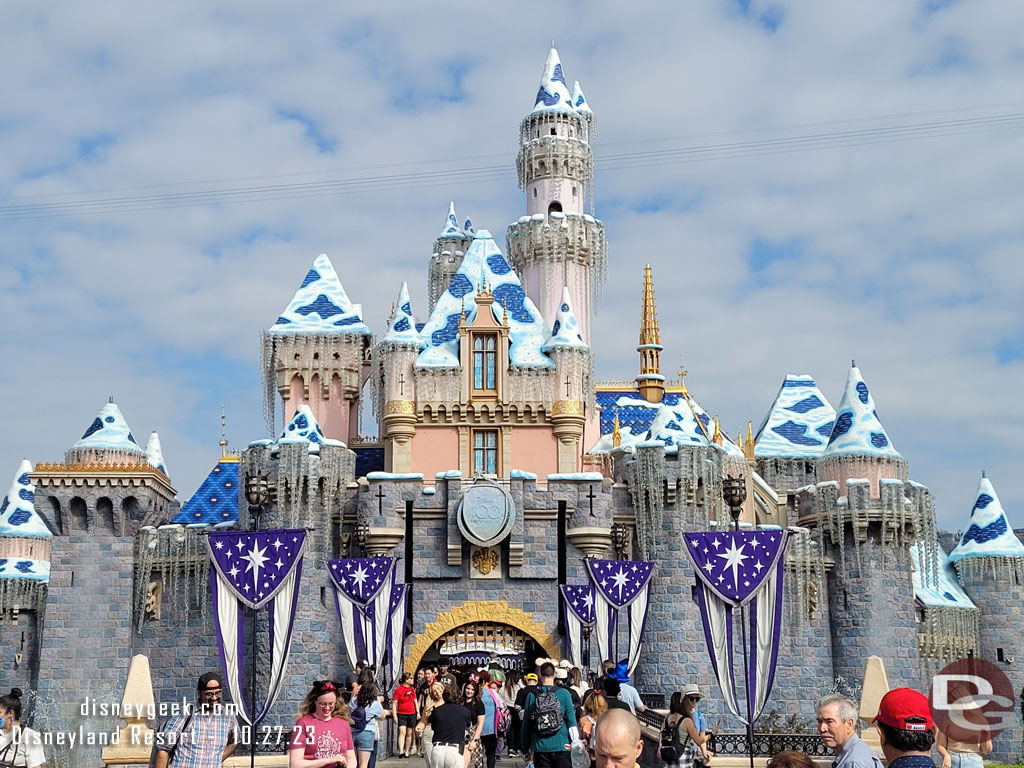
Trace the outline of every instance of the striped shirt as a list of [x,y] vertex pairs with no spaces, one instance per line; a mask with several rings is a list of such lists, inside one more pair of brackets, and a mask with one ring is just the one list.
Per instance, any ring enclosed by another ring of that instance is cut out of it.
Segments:
[[237,742],[238,738],[237,722],[234,717],[224,714],[204,714],[196,711],[186,729],[182,732],[188,714],[183,712],[171,718],[160,735],[161,739],[156,748],[165,751],[171,751],[177,745],[173,760],[175,768],[216,768],[221,765],[223,749],[229,744]]

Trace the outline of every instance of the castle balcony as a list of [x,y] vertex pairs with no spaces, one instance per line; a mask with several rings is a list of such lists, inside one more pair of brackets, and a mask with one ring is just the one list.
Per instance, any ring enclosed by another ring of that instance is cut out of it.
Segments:
[[539,214],[522,217],[507,229],[507,252],[519,272],[538,262],[569,259],[583,266],[599,267],[604,265],[607,255],[607,246],[603,222],[587,214],[580,214],[555,212],[549,215]]
[[549,135],[534,139],[523,145],[517,156],[517,174],[519,187],[524,189],[528,183],[541,178],[560,177],[573,178],[588,182],[593,179],[594,165],[593,153],[588,144],[582,140]]

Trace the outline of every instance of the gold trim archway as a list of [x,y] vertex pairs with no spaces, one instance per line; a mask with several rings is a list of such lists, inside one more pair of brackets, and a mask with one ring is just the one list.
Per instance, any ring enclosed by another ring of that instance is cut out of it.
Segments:
[[458,627],[476,622],[487,622],[507,624],[528,634],[543,648],[548,657],[558,660],[561,656],[559,644],[543,624],[534,620],[532,613],[513,608],[501,603],[478,601],[467,601],[461,605],[437,614],[435,620],[427,623],[423,631],[416,636],[406,655],[405,669],[412,671],[417,669],[425,654],[436,641],[450,631]]

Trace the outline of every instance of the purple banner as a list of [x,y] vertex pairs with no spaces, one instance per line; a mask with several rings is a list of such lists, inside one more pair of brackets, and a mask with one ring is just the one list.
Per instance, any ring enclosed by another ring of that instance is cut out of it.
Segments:
[[585,560],[593,585],[615,609],[626,607],[638,596],[653,574],[653,563],[645,561],[600,560],[589,558]]
[[579,621],[585,624],[591,624],[595,621],[594,604],[594,592],[591,584],[584,584],[580,585],[564,585],[560,587],[567,609],[573,613]]
[[352,602],[365,606],[376,598],[379,592],[388,582],[388,577],[395,563],[394,557],[372,557],[370,558],[353,558],[328,561],[328,571],[332,580],[341,592]]
[[699,578],[721,599],[735,606],[745,604],[773,571],[785,548],[786,533],[778,530],[713,532],[687,532],[684,537],[687,544],[687,554]]
[[275,596],[299,559],[303,549],[305,538],[305,531],[301,529],[278,529],[258,532],[229,530],[212,532],[206,537],[211,559],[218,574],[237,599],[250,608],[260,609]]

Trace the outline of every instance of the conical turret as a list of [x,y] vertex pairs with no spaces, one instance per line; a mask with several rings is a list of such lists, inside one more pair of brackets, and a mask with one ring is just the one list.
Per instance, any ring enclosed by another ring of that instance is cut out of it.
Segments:
[[581,349],[588,350],[588,346],[580,333],[579,325],[572,308],[570,294],[568,288],[563,287],[562,300],[552,328],[551,338],[545,343],[542,349],[545,353],[561,348]]
[[449,205],[448,213],[443,228],[435,240],[428,268],[428,312],[433,310],[438,298],[445,290],[459,269],[466,252],[474,237],[475,233],[471,220],[467,217],[461,226],[455,210],[454,200]]
[[117,404],[111,399],[101,410],[81,438],[66,451],[66,461],[70,464],[86,462],[112,463],[123,462],[137,463],[145,459],[145,452],[138,444]]
[[408,346],[423,349],[426,345],[417,331],[415,320],[412,314],[411,305],[407,282],[402,282],[395,312],[387,332],[381,343],[393,346]]
[[548,52],[535,101],[534,111],[563,110],[573,110],[572,99],[563,72],[561,63],[556,49],[552,47]]
[[152,431],[145,450],[147,462],[153,467],[157,469],[165,475],[168,475],[166,467],[159,436],[156,431]]
[[957,545],[949,555],[949,559],[958,569],[985,565],[984,559],[991,558],[1014,567],[1024,574],[1024,545],[1016,536],[990,479],[983,475],[979,483],[969,518],[969,525]]
[[9,490],[0,503],[0,620],[6,619],[6,614],[13,609],[41,609],[44,602],[50,573],[50,563],[53,534],[34,508],[34,488],[29,475],[33,468],[27,460],[23,460],[16,471]]
[[665,393],[665,378],[660,371],[660,352],[664,349],[660,344],[660,332],[657,315],[650,264],[645,266],[642,306],[642,315],[639,342],[637,349],[640,354],[640,374],[637,378],[638,389],[646,401],[653,403],[660,403]]
[[838,408],[834,425],[828,442],[819,459],[820,474],[823,480],[840,482],[841,493],[845,493],[847,480],[855,478],[866,480],[870,487],[870,496],[879,497],[879,481],[883,479],[907,481],[907,463],[893,446],[878,417],[872,395],[858,368],[854,364],[850,369],[844,393]]

